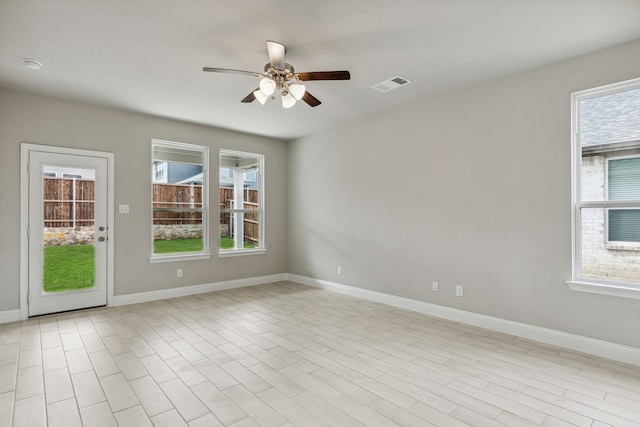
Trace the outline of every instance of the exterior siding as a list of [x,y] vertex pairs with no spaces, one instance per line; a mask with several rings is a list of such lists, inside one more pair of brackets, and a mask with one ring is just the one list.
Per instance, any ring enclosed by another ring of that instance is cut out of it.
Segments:
[[168,176],[167,183],[175,183],[183,180],[198,174],[202,172],[202,166],[198,165],[194,165],[177,163],[168,163]]

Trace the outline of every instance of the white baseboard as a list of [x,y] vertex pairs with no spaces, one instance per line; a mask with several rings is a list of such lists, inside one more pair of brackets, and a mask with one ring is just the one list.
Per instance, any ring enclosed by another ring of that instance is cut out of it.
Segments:
[[8,310],[0,311],[0,324],[13,322],[20,321],[21,319],[20,313],[20,309],[11,309],[13,310]]
[[418,312],[437,317],[504,333],[548,344],[640,366],[640,348],[631,347],[554,330],[456,309],[437,305],[425,302],[331,282],[288,273],[288,280],[301,284],[320,288],[364,299]]
[[178,297],[198,294],[216,291],[244,287],[258,285],[287,280],[287,273],[255,277],[244,279],[239,279],[205,284],[188,286],[161,290],[114,296],[113,302],[113,306],[127,305]]
[[[509,334],[528,339],[622,362],[640,366],[640,348],[631,347],[554,330],[447,307],[411,299],[294,274],[283,273],[272,275],[233,280],[161,290],[113,296],[113,306],[127,305],[229,289],[259,285],[287,280],[301,284],[320,288],[433,316]],[[21,321],[20,309],[0,311],[0,324]]]

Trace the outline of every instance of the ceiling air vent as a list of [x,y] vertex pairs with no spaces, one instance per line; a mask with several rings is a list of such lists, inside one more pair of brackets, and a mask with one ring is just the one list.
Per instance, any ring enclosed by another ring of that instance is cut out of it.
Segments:
[[372,89],[385,93],[411,83],[412,81],[402,77],[397,76],[390,79],[383,81],[371,86]]

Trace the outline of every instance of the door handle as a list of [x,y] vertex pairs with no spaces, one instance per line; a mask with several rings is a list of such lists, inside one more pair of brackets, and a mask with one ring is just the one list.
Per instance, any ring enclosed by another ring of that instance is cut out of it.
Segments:
[[97,239],[101,242],[102,242],[106,240],[107,239],[103,236],[101,236]]
[[103,226],[101,226],[97,229],[100,231],[104,231],[105,229],[105,227]]

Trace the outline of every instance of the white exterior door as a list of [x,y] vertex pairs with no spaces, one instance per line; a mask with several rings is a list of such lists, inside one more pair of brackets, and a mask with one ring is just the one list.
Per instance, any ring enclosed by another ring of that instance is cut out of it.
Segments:
[[29,316],[107,305],[107,297],[109,240],[108,219],[108,157],[29,150],[28,155],[28,290],[27,299]]

